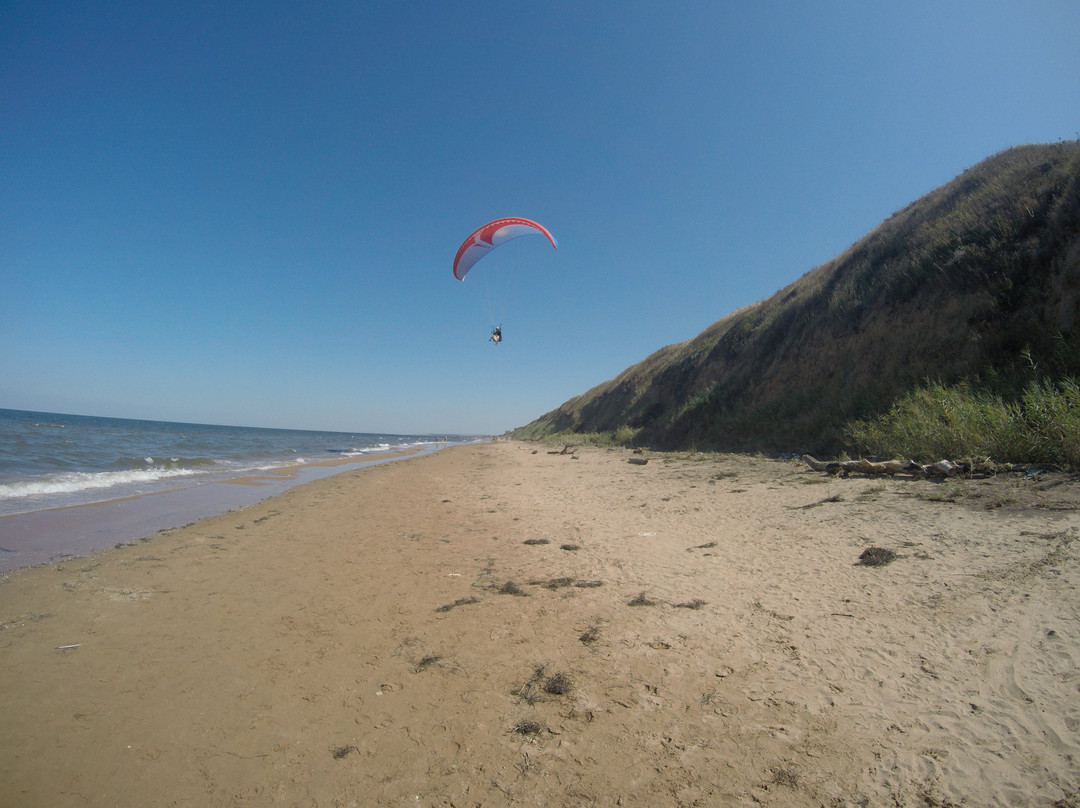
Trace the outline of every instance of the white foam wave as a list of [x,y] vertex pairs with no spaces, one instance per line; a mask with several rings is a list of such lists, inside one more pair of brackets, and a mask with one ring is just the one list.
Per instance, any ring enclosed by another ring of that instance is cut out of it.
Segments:
[[101,472],[73,472],[48,476],[41,479],[0,484],[0,500],[11,499],[33,496],[63,494],[151,482],[167,478],[192,476],[200,472],[188,469],[169,469],[156,467],[147,469]]
[[374,444],[358,448],[351,448],[343,452],[344,456],[353,457],[384,453],[394,451],[398,451],[427,446],[434,442],[428,441],[413,441],[415,442],[385,443]]

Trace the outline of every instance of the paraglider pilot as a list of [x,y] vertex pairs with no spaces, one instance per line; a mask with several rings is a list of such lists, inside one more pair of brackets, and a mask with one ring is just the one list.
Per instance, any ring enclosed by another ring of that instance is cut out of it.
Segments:
[[502,341],[501,325],[493,328],[490,340],[497,345]]

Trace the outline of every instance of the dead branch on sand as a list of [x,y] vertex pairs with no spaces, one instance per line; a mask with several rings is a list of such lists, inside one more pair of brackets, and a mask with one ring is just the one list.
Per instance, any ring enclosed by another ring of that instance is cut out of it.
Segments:
[[802,459],[811,470],[825,472],[831,475],[847,476],[853,473],[868,475],[886,475],[891,476],[902,473],[920,477],[991,476],[995,474],[1016,470],[1014,465],[998,463],[988,457],[981,460],[965,460],[959,461],[941,460],[931,464],[919,464],[914,461],[893,460],[881,462],[870,461],[865,459],[842,461],[820,461],[809,455],[803,455]]

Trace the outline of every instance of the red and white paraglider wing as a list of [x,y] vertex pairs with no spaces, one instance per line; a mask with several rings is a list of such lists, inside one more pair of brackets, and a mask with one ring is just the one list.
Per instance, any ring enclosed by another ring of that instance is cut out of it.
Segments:
[[487,223],[470,235],[461,245],[454,260],[453,273],[458,280],[463,280],[470,269],[492,249],[508,241],[522,236],[538,234],[546,236],[554,248],[558,247],[556,240],[548,230],[536,222],[522,218],[503,218]]

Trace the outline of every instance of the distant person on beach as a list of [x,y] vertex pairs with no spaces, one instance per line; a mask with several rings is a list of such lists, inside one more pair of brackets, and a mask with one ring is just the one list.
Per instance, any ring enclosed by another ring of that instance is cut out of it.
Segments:
[[497,326],[493,328],[492,333],[490,339],[493,343],[498,344],[500,343],[502,339],[501,326]]

